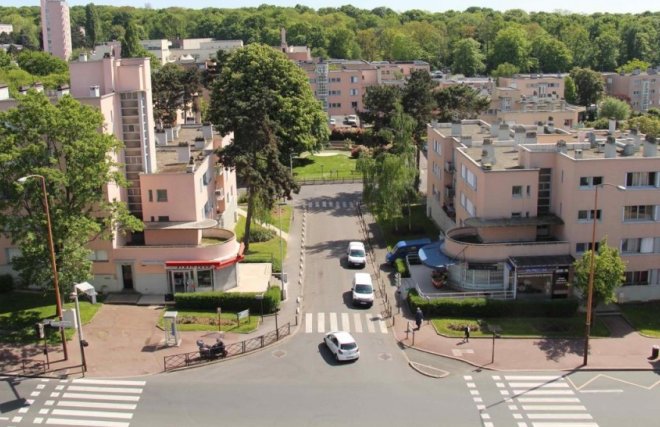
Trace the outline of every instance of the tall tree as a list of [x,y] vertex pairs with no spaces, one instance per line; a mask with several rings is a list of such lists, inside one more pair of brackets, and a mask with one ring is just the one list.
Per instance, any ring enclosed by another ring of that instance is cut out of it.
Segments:
[[471,77],[481,73],[485,70],[484,55],[480,52],[480,43],[471,38],[467,38],[459,40],[455,43],[452,52],[452,72]]
[[159,69],[152,72],[152,93],[154,114],[161,126],[171,126],[175,124],[177,116],[177,111],[184,105],[184,86],[182,83],[184,72],[180,66],[174,63],[168,63]]
[[289,155],[317,149],[328,139],[329,133],[326,115],[311,91],[306,74],[283,54],[265,45],[251,44],[232,53],[213,85],[210,106],[207,117],[224,136],[233,132],[233,142],[218,152],[221,164],[236,168],[237,176],[246,183],[248,203],[244,241],[245,247],[249,249],[250,228],[255,208],[260,200],[265,208],[271,208],[278,197],[288,197],[298,189],[288,167]]
[[518,67],[520,71],[525,72],[529,70],[530,62],[530,43],[524,30],[518,26],[509,26],[499,31],[495,39],[491,60],[492,69],[502,63],[508,62]]
[[577,89],[575,83],[570,75],[569,75],[564,78],[564,97],[566,102],[573,105],[577,103]]
[[122,145],[114,136],[100,133],[104,125],[104,118],[98,110],[81,104],[67,95],[53,105],[44,94],[31,91],[18,101],[17,107],[0,113],[0,185],[5,197],[0,198],[0,229],[21,249],[21,254],[11,262],[24,282],[49,288],[52,278],[47,240],[46,218],[40,179],[31,179],[20,185],[16,184],[19,178],[35,174],[44,176],[49,199],[55,255],[61,285],[67,290],[73,283],[91,279],[90,251],[86,247],[90,240],[102,237],[109,238],[121,227],[125,231],[142,230],[141,222],[129,214],[124,203],[105,200],[103,187],[112,182],[124,187],[125,180],[113,158]]
[[[625,264],[621,257],[618,249],[608,246],[606,238],[599,243],[594,259],[593,292],[592,307],[596,307],[599,303],[609,303],[615,301],[614,290],[623,283],[625,268]],[[573,265],[574,269],[574,284],[582,293],[584,298],[587,296],[591,265],[592,249],[584,253],[582,257],[576,260]]]
[[365,111],[357,112],[362,122],[372,124],[374,133],[378,133],[382,129],[390,127],[390,122],[393,114],[396,108],[396,104],[400,102],[402,94],[401,89],[395,86],[383,86],[378,85],[367,87],[363,99]]
[[490,101],[488,97],[480,95],[478,91],[467,85],[453,85],[446,88],[439,90],[434,93],[437,109],[434,114],[439,121],[448,122],[456,119],[460,120],[465,119],[475,118],[483,111],[488,108]]
[[631,109],[628,103],[624,101],[611,97],[605,97],[602,101],[599,106],[598,113],[599,118],[604,118],[606,119],[613,118],[618,121],[627,120],[631,113]]
[[198,107],[195,104],[195,99],[199,90],[201,89],[202,75],[198,68],[192,67],[183,71],[180,82],[183,90],[183,103],[184,117],[187,117],[187,113],[190,107],[193,111],[197,111]]
[[552,73],[565,72],[570,69],[573,61],[571,52],[564,43],[548,35],[544,36],[538,37],[532,42],[532,55],[536,58],[538,65],[539,72]]
[[140,33],[137,25],[134,19],[129,19],[129,20],[125,27],[125,32],[123,37],[121,40],[121,53],[122,57],[130,58],[144,56],[145,49],[140,44]]
[[592,51],[592,57],[591,61],[593,68],[599,71],[614,71],[618,65],[619,49],[619,39],[613,31],[607,31],[598,36],[594,41]]
[[102,38],[101,31],[101,25],[99,19],[98,13],[94,4],[90,3],[85,6],[85,36],[88,42],[88,47],[93,48],[97,45]]
[[578,105],[588,107],[592,104],[596,104],[601,97],[604,91],[604,84],[602,74],[587,68],[575,68],[571,70],[570,75],[575,84],[577,97],[576,101]]
[[32,74],[40,76],[44,76],[55,73],[64,73],[68,72],[67,62],[46,52],[23,50],[17,57],[17,62],[20,68]]

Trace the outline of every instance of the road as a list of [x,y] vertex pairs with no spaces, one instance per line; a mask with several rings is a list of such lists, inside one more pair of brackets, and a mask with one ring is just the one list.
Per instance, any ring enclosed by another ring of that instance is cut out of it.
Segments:
[[[355,309],[350,304],[350,286],[353,270],[346,269],[344,252],[349,241],[360,239],[354,204],[359,200],[360,185],[305,186],[296,201],[308,207],[306,246],[307,250],[303,302],[304,315],[298,331],[294,336],[265,350],[244,357],[194,369],[150,377],[115,380],[39,380],[7,381],[0,383],[0,426],[26,426],[30,425],[119,427],[224,425],[233,426],[355,426],[445,425],[449,426],[610,427],[633,424],[639,426],[658,426],[655,407],[660,399],[660,375],[648,372],[586,372],[578,373],[546,372],[497,372],[482,370],[454,361],[399,347],[387,329],[382,331],[379,304],[369,309]],[[324,332],[334,328],[350,330],[361,347],[361,358],[353,363],[336,363],[321,343]]]

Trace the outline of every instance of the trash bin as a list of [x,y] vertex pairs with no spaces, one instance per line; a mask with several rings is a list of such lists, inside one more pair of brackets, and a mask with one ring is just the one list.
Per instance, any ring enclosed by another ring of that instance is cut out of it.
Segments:
[[660,351],[660,346],[656,345],[653,345],[650,359],[657,359],[659,355]]

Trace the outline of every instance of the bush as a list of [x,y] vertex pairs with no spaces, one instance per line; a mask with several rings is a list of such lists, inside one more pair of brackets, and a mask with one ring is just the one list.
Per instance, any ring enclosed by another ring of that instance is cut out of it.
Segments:
[[250,243],[261,242],[267,242],[275,237],[275,232],[266,228],[256,224],[252,224],[250,230],[250,234],[249,239]]
[[0,293],[7,293],[11,292],[14,288],[14,277],[9,274],[2,274],[4,275],[0,275]]
[[351,150],[351,158],[355,159],[360,157],[363,154],[368,155],[369,153],[369,148],[363,145],[355,145]]
[[402,278],[407,278],[411,277],[408,267],[405,261],[401,258],[396,258],[394,266],[397,272],[400,273]]
[[[210,292],[178,293],[174,296],[176,308],[181,310],[204,311],[215,311],[219,307],[225,312],[238,312],[249,308],[251,313],[261,313],[262,301],[255,297],[261,293],[251,292],[242,293],[234,292],[229,293],[220,291],[212,291]],[[281,296],[281,290],[277,287],[271,287],[264,293],[263,304],[264,314],[274,313],[279,307]]]
[[445,318],[454,317],[490,318],[497,317],[573,317],[577,311],[579,302],[575,299],[535,300],[498,300],[483,298],[475,298],[455,299],[441,298],[429,300],[419,296],[416,290],[410,289],[407,297],[409,305],[413,313],[419,306],[426,317],[441,317]]

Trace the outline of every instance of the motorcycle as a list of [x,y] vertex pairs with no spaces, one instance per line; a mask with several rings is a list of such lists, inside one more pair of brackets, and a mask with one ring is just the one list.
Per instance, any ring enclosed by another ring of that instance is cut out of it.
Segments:
[[215,344],[210,346],[202,340],[197,340],[197,344],[199,349],[200,357],[204,359],[210,359],[223,358],[227,356],[227,351],[223,342],[218,338]]

